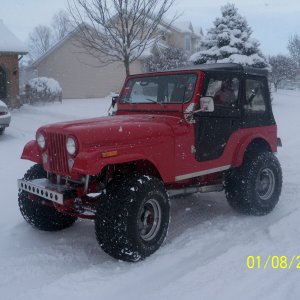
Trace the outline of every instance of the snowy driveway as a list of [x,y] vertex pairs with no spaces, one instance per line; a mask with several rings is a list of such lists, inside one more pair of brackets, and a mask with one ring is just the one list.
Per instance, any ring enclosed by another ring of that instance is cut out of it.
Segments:
[[21,177],[32,163],[19,159],[24,144],[34,137],[35,131],[40,125],[52,122],[105,115],[110,102],[110,99],[81,101],[73,100],[41,106],[25,106],[19,111],[12,112],[12,123],[0,140],[0,184],[1,188],[0,235],[0,299],[5,300],[66,299],[79,300],[100,299],[222,299],[300,299],[300,269],[296,269],[296,264],[290,270],[268,269],[246,269],[246,259],[248,255],[259,256],[264,260],[270,255],[286,256],[290,258],[295,255],[300,255],[300,195],[299,176],[300,162],[299,152],[300,146],[300,93],[292,91],[280,91],[275,95],[274,110],[284,147],[280,149],[278,155],[282,164],[284,179],[283,192],[279,204],[270,215],[263,217],[252,217],[240,215],[231,210],[227,204],[223,193],[196,195],[172,200],[172,219],[168,237],[162,248],[146,260],[135,265],[116,261],[102,252],[96,241],[92,222],[86,221],[77,222],[74,226],[61,232],[53,233],[40,232],[31,228],[22,218],[17,207],[17,192],[16,179]]

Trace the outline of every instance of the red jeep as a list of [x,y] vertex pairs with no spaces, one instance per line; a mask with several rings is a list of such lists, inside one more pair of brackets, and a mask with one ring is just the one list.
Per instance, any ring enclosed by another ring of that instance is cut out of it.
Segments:
[[20,210],[26,221],[40,230],[55,231],[69,227],[79,218],[94,219],[96,236],[102,249],[115,258],[127,261],[137,261],[150,255],[158,249],[166,237],[169,221],[169,196],[197,192],[225,191],[229,204],[235,209],[246,214],[264,215],[272,211],[279,199],[282,183],[281,167],[274,154],[280,144],[271,105],[266,70],[243,67],[237,64],[210,64],[191,67],[182,70],[134,75],[127,78],[119,97],[114,100],[114,116],[47,125],[37,129],[36,140],[30,141],[25,147],[21,158],[36,162],[18,182]]

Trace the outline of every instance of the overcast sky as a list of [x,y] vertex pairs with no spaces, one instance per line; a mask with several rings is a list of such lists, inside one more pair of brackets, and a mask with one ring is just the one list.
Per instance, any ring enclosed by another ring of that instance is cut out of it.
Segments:
[[[286,48],[289,37],[295,33],[300,34],[300,0],[289,0],[285,1],[279,0],[230,0],[232,1],[224,0],[182,0],[178,0],[169,15],[175,12],[182,14],[179,21],[185,21],[190,20],[194,25],[201,26],[205,32],[211,27],[213,22],[216,17],[220,16],[220,7],[228,2],[235,3],[241,15],[245,16],[249,24],[253,30],[253,37],[260,41],[262,50],[266,55],[282,53],[287,54]],[[29,32],[37,25],[42,24],[50,25],[52,16],[55,12],[66,7],[67,0],[0,0],[0,18],[22,41],[27,42]]]

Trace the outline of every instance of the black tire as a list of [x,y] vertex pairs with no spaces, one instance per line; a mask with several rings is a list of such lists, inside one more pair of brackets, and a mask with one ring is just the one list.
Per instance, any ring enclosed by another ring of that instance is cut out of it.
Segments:
[[262,152],[251,159],[250,157],[245,161],[242,167],[231,171],[226,178],[225,183],[225,190],[227,199],[230,206],[237,211],[243,213],[251,215],[265,215],[271,212],[279,201],[282,185],[282,173],[279,161],[273,153],[269,152]]
[[[77,218],[72,216],[66,215],[59,212],[54,208],[46,205],[40,204],[39,201],[32,200],[28,197],[28,193],[24,191],[20,191],[18,199],[20,211],[26,221],[31,225],[36,228],[40,230],[47,231],[58,231],[69,227],[73,225]],[[24,176],[24,180],[29,180],[41,178],[46,178],[46,173],[41,165],[36,164],[29,169]]]
[[0,135],[2,135],[4,133],[5,129],[6,128],[2,128],[1,130],[0,128]]
[[98,242],[103,250],[114,258],[130,262],[135,262],[145,258],[154,253],[162,244],[166,236],[168,228],[170,207],[168,195],[161,181],[154,177],[146,176],[135,176],[119,181],[115,181],[111,183],[107,189],[106,196],[98,203],[95,225],[95,231]]

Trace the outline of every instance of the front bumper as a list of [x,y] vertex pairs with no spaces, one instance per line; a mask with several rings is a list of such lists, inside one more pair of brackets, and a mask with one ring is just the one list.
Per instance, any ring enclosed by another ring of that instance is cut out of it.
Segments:
[[9,112],[8,114],[2,115],[0,115],[0,129],[4,128],[9,126],[11,120],[11,116]]
[[69,187],[71,186],[63,185],[59,185],[51,183],[48,179],[44,178],[40,179],[36,179],[28,181],[23,179],[19,179],[18,181],[18,185],[19,189],[38,196],[45,199],[58,204],[63,205],[64,205],[64,200],[66,197],[67,192],[68,194],[72,191],[74,191]]

